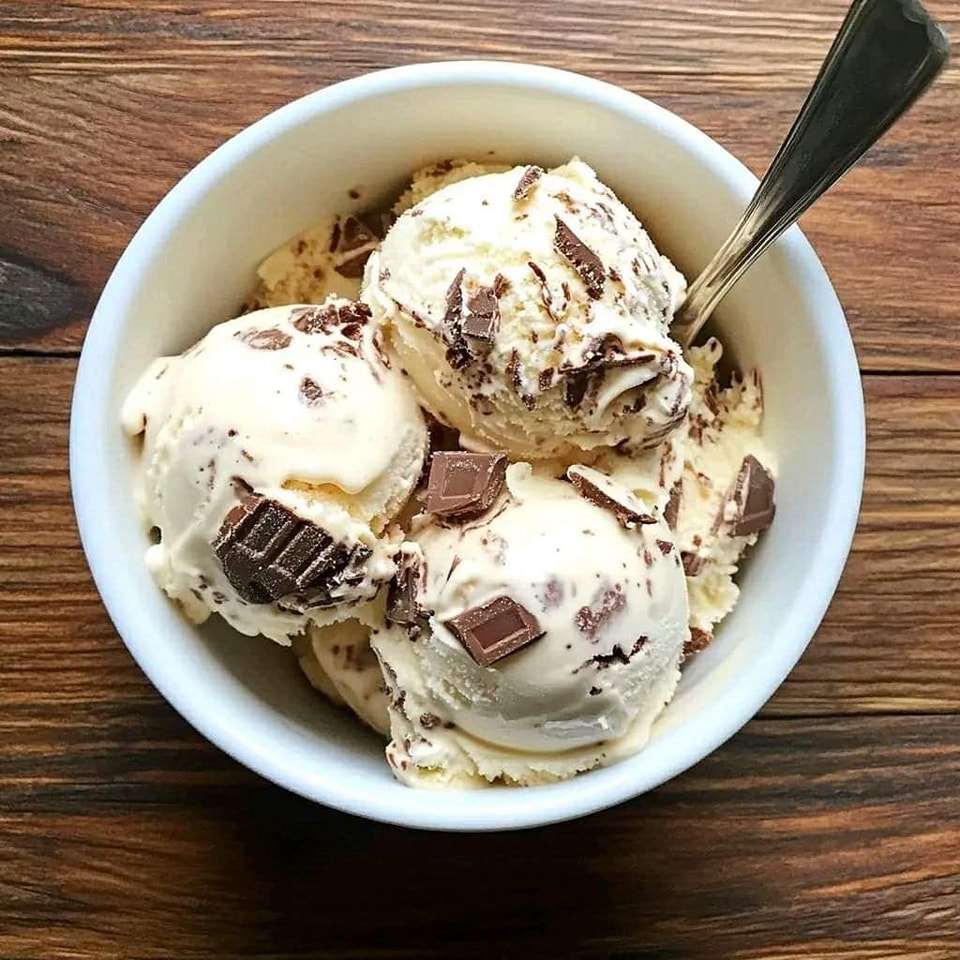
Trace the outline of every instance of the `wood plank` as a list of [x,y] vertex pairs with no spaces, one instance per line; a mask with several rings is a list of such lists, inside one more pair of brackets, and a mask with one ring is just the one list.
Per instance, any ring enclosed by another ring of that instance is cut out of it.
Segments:
[[589,957],[788,960],[954,960],[960,940],[960,828],[956,800],[960,786],[960,717],[754,721],[727,747],[652,795],[586,820],[517,835],[436,835],[380,826],[324,810],[260,780],[205,746],[162,709],[145,720],[177,740],[166,749],[123,739],[107,724],[98,743],[71,750],[60,780],[59,758],[33,751],[29,737],[11,760],[9,737],[0,742],[6,775],[0,833],[5,865],[0,885],[0,956],[52,960],[82,957],[358,958]]
[[[136,226],[177,179],[218,143],[267,111],[311,89],[380,67],[425,60],[478,56],[530,60],[586,72],[650,96],[704,128],[759,173],[786,130],[843,14],[845,0],[823,0],[814,10],[786,1],[753,0],[735,5],[712,0],[638,4],[625,0],[514,3],[508,0],[462,5],[415,0],[356,0],[335,4],[270,3],[197,4],[34,1],[25,15],[22,3],[0,0],[0,280],[0,343],[16,348],[76,350],[99,291]],[[960,240],[960,200],[945,187],[958,162],[954,123],[960,96],[960,74],[952,70],[899,127],[804,222],[847,308],[865,369],[959,370],[960,284],[952,255]],[[949,27],[960,28],[958,10],[941,3],[936,11]]]
[[[861,522],[853,554],[830,612],[807,654],[765,710],[767,716],[905,712],[926,713],[960,712],[960,668],[955,631],[960,618],[960,510],[954,490],[960,471],[960,377],[867,377],[869,427],[867,481]],[[65,471],[69,400],[75,365],[72,359],[0,358],[0,409],[6,412],[0,436],[0,507],[6,519],[0,527],[0,625],[8,653],[0,661],[0,702],[19,703],[28,711],[18,723],[46,722],[66,705],[130,702],[138,710],[154,696],[131,662],[100,605],[78,543]],[[67,661],[72,667],[65,678],[59,666]]]

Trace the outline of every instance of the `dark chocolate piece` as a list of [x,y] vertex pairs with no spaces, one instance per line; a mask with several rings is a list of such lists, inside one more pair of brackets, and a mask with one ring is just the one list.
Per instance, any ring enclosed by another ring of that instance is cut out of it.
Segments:
[[590,373],[586,371],[580,371],[566,375],[564,382],[564,399],[567,406],[573,408],[577,407],[582,401],[588,389],[590,381]]
[[228,512],[221,526],[213,547],[227,578],[241,598],[251,603],[263,604],[294,594],[302,594],[301,601],[308,605],[323,605],[330,602],[332,591],[340,584],[362,580],[361,564],[370,556],[370,550],[361,544],[350,547],[336,541],[323,529],[297,516],[282,504],[252,492]]
[[605,270],[599,256],[582,241],[561,218],[555,216],[556,226],[554,242],[555,248],[573,267],[585,285],[588,296],[592,299],[599,299],[602,295],[605,279]]
[[388,589],[385,617],[388,621],[405,627],[412,636],[417,636],[426,625],[431,612],[420,606],[419,597],[423,590],[425,579],[425,565],[422,557],[418,551],[403,550],[397,560],[397,572]]
[[253,349],[270,351],[283,349],[289,346],[291,339],[290,335],[278,328],[259,329],[253,328],[241,332],[237,332],[236,336]]
[[382,211],[372,211],[357,215],[357,217],[367,229],[379,240],[383,239],[397,218],[390,210],[384,210]]
[[466,308],[462,320],[461,331],[464,337],[487,344],[492,344],[500,325],[500,315],[499,304],[493,287],[481,287],[466,299]]
[[545,171],[541,167],[534,165],[529,165],[523,171],[515,189],[513,196],[516,201],[522,201],[527,197],[532,187]]
[[502,489],[507,465],[507,457],[503,454],[491,454],[454,451],[437,451],[432,456],[425,501],[425,511],[441,517],[464,519],[479,515],[491,507]]
[[[727,521],[730,525],[730,532],[736,536],[747,536],[765,530],[772,521],[775,511],[773,478],[755,457],[748,455],[743,460],[738,475],[726,497],[721,510],[720,523]],[[732,506],[733,512],[732,516],[727,512]]]
[[543,636],[545,632],[533,615],[520,604],[508,596],[501,596],[480,606],[468,609],[445,623],[475,661],[482,666],[489,666]]
[[681,551],[681,559],[685,575],[689,577],[695,577],[702,571],[705,565],[706,561],[704,557],[698,553],[687,551]]
[[622,527],[629,530],[639,525],[656,523],[656,518],[644,511],[640,502],[628,491],[606,476],[590,469],[575,465],[568,468],[567,477],[581,495],[595,505],[612,512]]

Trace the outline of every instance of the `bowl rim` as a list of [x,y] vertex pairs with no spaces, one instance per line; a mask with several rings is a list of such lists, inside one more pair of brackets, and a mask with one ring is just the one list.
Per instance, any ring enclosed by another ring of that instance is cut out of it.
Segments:
[[836,399],[831,433],[837,457],[833,472],[837,479],[822,518],[827,535],[816,543],[807,590],[810,600],[763,656],[762,682],[712,704],[713,722],[701,724],[658,769],[625,770],[625,765],[607,768],[602,782],[589,776],[535,789],[536,804],[527,792],[512,789],[441,793],[446,802],[438,803],[434,791],[379,794],[351,787],[351,778],[335,776],[319,782],[256,741],[255,724],[233,724],[206,700],[186,693],[154,652],[138,615],[136,597],[123,589],[100,526],[110,511],[103,494],[108,465],[100,424],[106,407],[112,407],[109,379],[100,373],[112,366],[125,314],[151,262],[192,206],[230,168],[274,138],[308,120],[367,99],[404,90],[439,86],[512,86],[565,96],[621,113],[634,122],[647,125],[680,144],[717,175],[746,203],[759,182],[740,161],[698,128],[650,100],[606,82],[560,69],[498,60],[461,60],[409,65],[376,71],[317,90],[278,108],[234,135],[202,160],[165,195],[136,232],[112,272],[91,319],[80,356],[72,403],[69,446],[71,488],[82,546],[104,606],[129,651],[156,688],[191,725],[222,750],[257,773],[302,796],[341,811],[396,825],[443,830],[507,830],[543,825],[587,815],[649,791],[697,763],[732,736],[759,711],[800,658],[817,629],[834,594],[849,553],[858,517],[864,477],[865,413],[857,359],[841,305],[823,266],[797,225],[776,241],[803,287],[818,304],[814,325],[829,344],[826,365]]

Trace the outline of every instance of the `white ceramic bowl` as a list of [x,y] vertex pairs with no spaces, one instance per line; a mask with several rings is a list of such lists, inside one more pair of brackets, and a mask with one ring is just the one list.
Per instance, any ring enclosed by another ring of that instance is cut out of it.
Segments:
[[123,397],[152,357],[185,349],[215,323],[234,315],[263,255],[328,212],[345,209],[348,187],[363,187],[363,204],[396,195],[411,170],[428,161],[459,155],[553,165],[579,154],[636,211],[662,249],[692,278],[726,236],[756,186],[756,179],[722,147],[670,112],[616,87],[554,69],[495,62],[462,62],[403,67],[349,80],[291,103],[244,130],[199,164],[163,199],[132,240],[109,280],[89,328],[77,376],[71,426],[71,477],[82,542],[104,603],[133,656],[165,697],[204,735],[247,766],[293,791],[332,807],[383,821],[437,829],[510,829],[573,818],[637,796],[691,766],[735,733],[775,691],[810,641],[834,593],[855,529],[863,478],[864,414],[857,362],[841,308],[824,270],[799,229],[792,228],[725,301],[717,320],[740,365],[759,365],[766,388],[766,438],[779,462],[778,515],[742,575],[742,600],[709,649],[691,664],[646,749],[631,760],[563,783],[535,788],[442,792],[411,790],[393,781],[378,741],[307,688],[290,653],[263,639],[239,637],[217,623],[197,629],[182,618],[155,585],[142,560],[147,543],[131,497],[131,456],[117,415]]

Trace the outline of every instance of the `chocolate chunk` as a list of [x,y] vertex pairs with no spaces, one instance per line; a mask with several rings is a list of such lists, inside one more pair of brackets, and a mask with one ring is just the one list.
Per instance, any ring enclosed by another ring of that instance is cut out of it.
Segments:
[[344,278],[353,279],[357,279],[363,276],[365,265],[373,250],[365,250],[345,260],[333,268]]
[[300,399],[308,406],[316,406],[323,402],[326,393],[319,383],[310,377],[305,376],[301,381],[299,391]]
[[413,637],[418,635],[427,624],[431,612],[424,609],[419,602],[425,583],[425,563],[419,550],[404,548],[397,560],[397,572],[388,589],[385,617],[390,622],[405,627]]
[[529,165],[523,171],[515,189],[513,196],[516,201],[523,201],[528,195],[530,190],[539,178],[543,175],[544,171],[541,167],[534,165]]
[[278,328],[259,329],[254,328],[234,334],[252,349],[272,351],[283,349],[289,346],[291,339],[290,335]]
[[362,580],[362,563],[370,556],[370,550],[359,543],[351,548],[334,540],[328,533],[316,525],[300,518],[282,504],[252,492],[228,513],[221,526],[213,547],[227,578],[241,598],[251,603],[264,604],[298,592],[304,595],[299,599],[309,605],[323,605],[330,601],[332,591],[340,584]]
[[463,519],[479,515],[491,507],[503,487],[508,458],[502,454],[471,453],[456,451],[437,451],[432,456],[425,502],[426,511],[440,517]]
[[673,548],[673,544],[669,541],[657,539],[656,544],[663,556],[668,556]]
[[358,218],[366,228],[379,240],[383,239],[397,218],[390,210],[383,210],[381,211],[372,211],[358,215]]
[[346,253],[362,248],[376,245],[380,238],[363,222],[357,216],[346,216],[342,222],[342,231],[337,248],[338,252]]
[[578,465],[568,467],[566,476],[581,495],[595,505],[613,513],[622,527],[629,530],[639,525],[656,523],[656,518],[647,513],[637,498],[610,478],[596,470]]
[[429,439],[429,448],[431,452],[444,451],[460,451],[460,436],[459,431],[427,415]]
[[485,604],[472,608],[445,622],[447,626],[477,663],[483,666],[489,666],[543,636],[545,632],[531,613],[510,597],[500,596]]
[[435,714],[427,712],[420,715],[419,720],[421,726],[425,729],[433,729],[442,723],[440,717]]
[[695,577],[702,571],[706,563],[706,559],[701,555],[697,553],[686,551],[681,551],[681,559],[685,575],[689,577]]
[[545,391],[550,388],[553,384],[555,376],[555,369],[552,367],[548,367],[542,370],[541,370],[538,376],[538,385],[541,392]]
[[667,503],[663,511],[663,517],[672,531],[676,529],[682,491],[682,480],[678,479],[671,489]]
[[462,327],[464,299],[463,294],[463,282],[466,272],[464,267],[455,276],[446,292],[446,306],[443,321],[444,338],[448,346],[447,360],[454,369],[461,369],[473,359],[472,353],[464,336]]
[[560,217],[555,217],[556,227],[554,242],[555,248],[573,267],[585,285],[588,296],[592,299],[599,299],[602,295],[605,279],[605,271],[599,256],[580,240],[567,224]]
[[566,375],[564,383],[564,399],[567,406],[571,408],[577,407],[582,401],[588,389],[590,381],[590,373],[586,371],[581,371]]
[[681,663],[685,662],[695,654],[700,652],[708,646],[713,640],[713,633],[696,627],[690,627],[690,638],[684,642],[681,657]]
[[536,405],[536,399],[525,390],[521,369],[521,358],[518,349],[512,349],[505,370],[505,374],[514,391],[528,409],[534,409]]
[[500,325],[500,313],[498,301],[493,287],[481,287],[467,298],[465,312],[462,320],[461,331],[464,337],[487,344],[492,344]]
[[344,303],[336,303],[313,307],[298,307],[289,314],[294,327],[300,332],[311,335],[323,333],[330,334],[341,328],[342,332],[353,339],[357,338],[355,334],[372,316],[370,309],[365,303],[351,301]]
[[771,524],[775,511],[773,478],[755,457],[748,455],[743,461],[736,479],[727,495],[718,522],[727,521],[730,525],[730,532],[736,536],[746,536],[760,532]]

